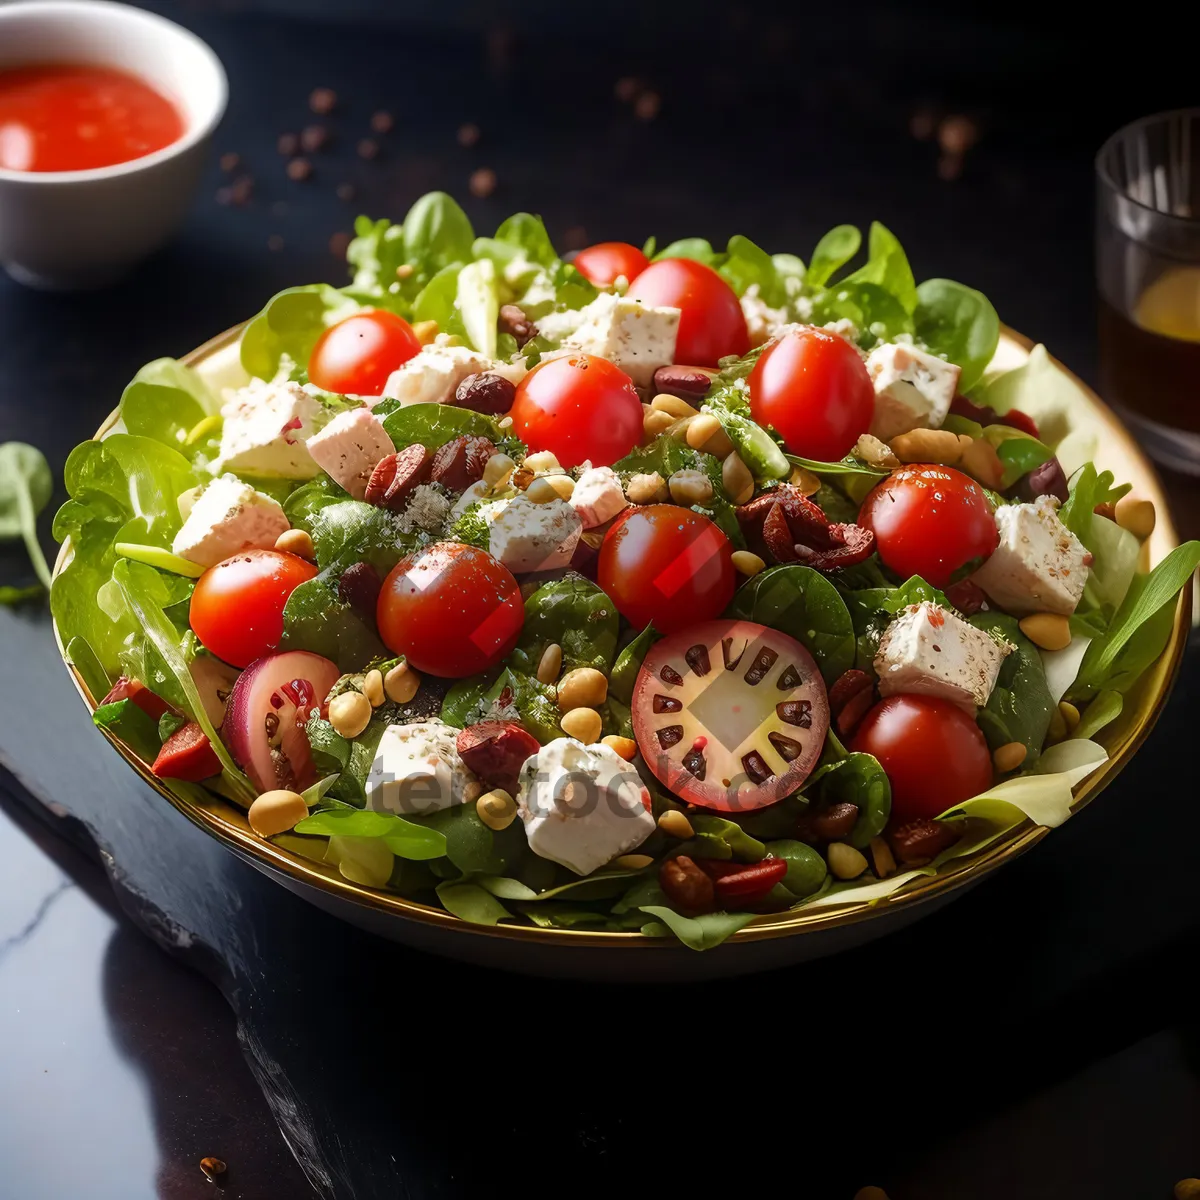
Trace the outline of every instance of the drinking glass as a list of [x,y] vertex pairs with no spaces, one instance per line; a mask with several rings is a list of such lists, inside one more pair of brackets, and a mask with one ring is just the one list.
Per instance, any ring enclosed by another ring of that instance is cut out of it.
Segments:
[[1170,468],[1200,476],[1200,108],[1170,112],[1144,118],[1116,132],[1096,156],[1097,198],[1096,250],[1099,308],[1101,393],[1118,411],[1152,457]]

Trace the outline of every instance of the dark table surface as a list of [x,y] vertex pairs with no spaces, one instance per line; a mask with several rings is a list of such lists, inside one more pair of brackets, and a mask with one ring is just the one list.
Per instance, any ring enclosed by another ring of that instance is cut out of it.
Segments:
[[[474,1197],[517,1186],[530,1195],[745,1193],[847,1198],[872,1181],[900,1200],[1054,1197],[1151,1200],[1200,1170],[1200,1038],[1192,979],[1200,941],[1195,783],[1177,747],[1194,735],[1200,656],[1192,647],[1170,707],[1133,767],[1089,810],[995,879],[904,933],[833,960],[734,983],[643,990],[544,983],[470,970],[381,943],[309,908],[221,850],[138,782],[95,733],[57,660],[45,613],[0,610],[0,1197],[197,1197],[212,1192],[197,1164],[207,1154],[230,1162],[224,1193],[236,1197]],[[593,24],[564,6],[305,5],[158,5],[209,40],[229,69],[232,102],[216,150],[238,153],[255,186],[248,206],[217,203],[225,179],[214,164],[182,237],[118,286],[98,295],[39,295],[0,278],[0,435],[41,445],[58,473],[72,444],[91,433],[144,360],[185,351],[249,314],[282,285],[341,276],[329,243],[361,210],[395,217],[429,187],[455,191],[483,231],[519,207],[541,211],[558,242],[745,232],[770,248],[805,252],[830,224],[879,218],[900,235],[920,275],[953,275],[987,291],[1008,323],[1037,337],[1089,379],[1095,372],[1091,254],[1091,155],[1105,133],[1131,116],[1188,100],[1174,45],[1138,24],[1084,52],[1052,7],[972,18],[933,7],[868,5],[855,16],[774,18],[760,8],[612,5]],[[313,120],[305,99],[315,85],[333,86],[340,100],[311,181],[288,182],[274,143]],[[980,137],[961,163],[943,163],[922,127],[950,113],[970,116]],[[613,96],[625,75],[661,101],[648,121]],[[355,153],[378,109],[396,117],[374,160]],[[1176,479],[1179,524],[1195,528],[1194,492]],[[467,180],[481,167],[495,171],[495,193],[471,198]],[[28,568],[3,547],[0,582],[21,582]],[[455,134],[468,121],[481,128],[477,146],[460,147]]]

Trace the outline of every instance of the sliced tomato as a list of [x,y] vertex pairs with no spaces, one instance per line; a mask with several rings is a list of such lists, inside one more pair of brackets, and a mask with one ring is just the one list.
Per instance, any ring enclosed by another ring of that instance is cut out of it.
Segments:
[[100,706],[128,699],[149,716],[157,721],[172,708],[169,704],[139,681],[121,675],[101,702]]
[[795,639],[755,622],[717,619],[692,625],[656,643],[648,652],[636,680],[632,700],[634,733],[644,760],[659,781],[688,803],[723,811],[744,812],[770,805],[797,791],[819,760],[829,723],[828,697],[819,670],[808,650]]
[[189,722],[177,730],[162,746],[151,768],[156,777],[194,782],[200,782],[219,774],[222,768],[220,760],[207,737],[196,722]]

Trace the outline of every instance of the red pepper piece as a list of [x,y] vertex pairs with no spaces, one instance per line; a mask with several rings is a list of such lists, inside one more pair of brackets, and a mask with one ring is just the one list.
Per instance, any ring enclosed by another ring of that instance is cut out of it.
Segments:
[[156,721],[172,710],[169,704],[139,681],[121,676],[101,702],[101,706],[127,699],[131,701]]
[[747,864],[719,859],[698,857],[694,861],[710,878],[716,880],[732,874],[738,873],[745,869]]
[[834,570],[864,561],[874,550],[874,533],[854,524],[830,523],[821,508],[791,485],[785,485],[738,508],[737,515],[748,544],[755,552],[781,563],[799,562],[821,570]]
[[188,722],[174,733],[162,746],[152,768],[153,773],[160,778],[177,779],[192,782],[199,782],[221,773],[221,763],[209,740],[196,722]]
[[714,882],[714,890],[718,904],[741,906],[755,902],[763,897],[787,875],[788,865],[785,859],[767,857],[757,863],[743,866],[738,870],[718,877]]

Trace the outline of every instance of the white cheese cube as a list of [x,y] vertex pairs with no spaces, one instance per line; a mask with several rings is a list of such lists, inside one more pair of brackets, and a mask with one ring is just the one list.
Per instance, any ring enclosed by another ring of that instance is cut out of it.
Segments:
[[233,392],[221,409],[224,420],[219,456],[214,466],[214,473],[230,470],[255,476],[305,480],[315,478],[321,471],[308,452],[306,443],[325,423],[328,411],[312,395],[293,382],[269,382],[254,378],[248,385]]
[[450,520],[455,520],[465,514],[468,509],[474,505],[486,502],[491,494],[491,490],[486,482],[480,480],[469,486],[453,504],[450,510]]
[[629,506],[620,481],[611,467],[604,466],[587,469],[580,475],[570,498],[570,503],[580,518],[583,529],[590,529],[606,523]]
[[607,359],[624,371],[638,387],[649,387],[657,368],[673,363],[680,316],[680,309],[645,305],[636,300],[604,293],[583,310],[587,317],[570,337],[569,344],[574,349]]
[[540,856],[556,862],[583,877],[615,858],[639,846],[657,827],[650,809],[650,796],[633,766],[603,744],[589,746],[566,736],[551,742],[523,764],[517,804],[531,850]]
[[475,778],[463,765],[456,748],[457,730],[436,719],[405,725],[390,725],[383,733],[365,784],[368,809],[403,815],[423,815],[464,803],[466,786]]
[[1021,616],[1042,612],[1071,615],[1081,599],[1087,581],[1090,556],[1085,546],[1059,519],[1055,498],[1043,495],[1032,503],[999,506],[995,514],[1000,542],[991,556],[972,576],[993,602],[1012,615]]
[[390,374],[382,396],[399,400],[404,405],[423,403],[447,403],[452,401],[458,385],[470,374],[492,370],[492,360],[468,347],[441,345],[424,346],[416,355]]
[[1002,646],[987,633],[973,627],[954,614],[928,601],[907,607],[884,631],[874,663],[882,696],[905,693],[944,698],[972,712],[986,704],[996,681],[1003,660],[1012,650],[1012,646]]
[[271,549],[280,535],[290,528],[290,523],[278,502],[254,489],[232,474],[225,474],[209,483],[194,502],[185,522],[174,538],[172,549],[175,554],[207,569],[247,548]]
[[483,512],[489,528],[489,552],[515,574],[549,571],[565,567],[570,563],[582,531],[581,520],[571,504],[560,499],[537,505],[522,494],[507,503],[490,506]]
[[357,500],[363,500],[368,482],[375,467],[383,458],[395,452],[395,447],[379,420],[366,408],[358,408],[341,413],[305,444],[315,463]]
[[940,428],[948,414],[962,372],[958,366],[906,344],[886,344],[876,347],[866,358],[866,368],[875,388],[876,398],[874,416],[868,432],[884,441],[917,428]]

